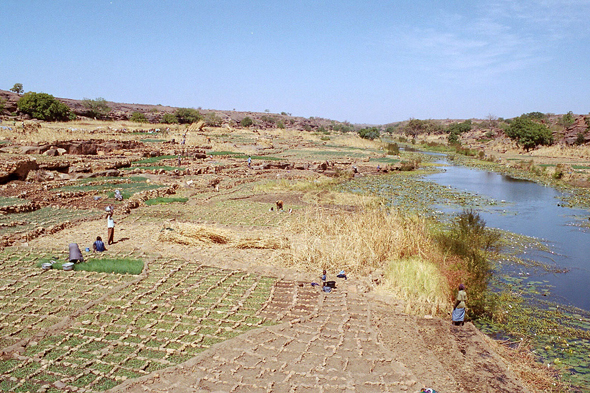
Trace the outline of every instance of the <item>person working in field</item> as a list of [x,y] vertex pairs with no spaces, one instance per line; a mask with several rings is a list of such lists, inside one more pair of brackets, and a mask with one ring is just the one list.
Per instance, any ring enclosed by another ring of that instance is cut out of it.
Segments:
[[113,209],[109,206],[107,209],[107,229],[108,231],[107,244],[110,245],[114,243],[114,231],[115,223],[113,217]]
[[77,243],[70,243],[69,246],[69,250],[68,261],[76,263],[77,262],[83,262],[84,260],[80,249]]
[[97,236],[96,240],[93,244],[93,251],[96,252],[102,252],[107,251],[107,250],[100,236]]
[[467,296],[464,284],[460,284],[455,305],[452,314],[452,320],[454,325],[459,325],[463,326],[464,324],[465,310],[466,306]]

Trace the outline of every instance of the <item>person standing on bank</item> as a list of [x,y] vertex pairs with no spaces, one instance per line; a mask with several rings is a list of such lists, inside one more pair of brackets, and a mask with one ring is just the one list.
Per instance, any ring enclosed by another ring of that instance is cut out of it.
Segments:
[[464,324],[465,310],[466,306],[467,296],[464,284],[460,284],[459,289],[454,307],[452,314],[452,320],[454,325],[459,325],[463,326]]
[[111,208],[107,210],[107,230],[108,228],[107,244],[110,245],[114,243],[114,231],[115,223],[113,217],[113,209]]

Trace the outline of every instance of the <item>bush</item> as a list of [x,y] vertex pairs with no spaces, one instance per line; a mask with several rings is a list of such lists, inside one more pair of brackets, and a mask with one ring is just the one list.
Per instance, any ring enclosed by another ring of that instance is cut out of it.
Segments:
[[175,115],[180,124],[188,124],[197,122],[202,119],[201,115],[196,109],[188,108],[179,108],[175,111]]
[[403,127],[403,132],[407,135],[414,137],[420,134],[427,133],[440,133],[444,131],[443,127],[439,124],[431,120],[410,119],[408,123]]
[[488,252],[497,249],[500,238],[499,232],[486,228],[486,224],[479,214],[469,210],[465,210],[456,216],[449,231],[438,235],[436,239],[444,251],[460,257],[463,261],[466,274],[464,278],[469,292],[469,310],[473,317],[480,316],[494,312],[489,307],[491,295],[488,290],[488,285],[492,272],[492,268],[488,258]]
[[0,114],[5,110],[6,100],[7,99],[4,99],[0,98]]
[[454,123],[448,126],[447,128],[447,132],[451,133],[462,134],[462,133],[470,131],[472,129],[472,125],[471,120],[467,120],[461,123]]
[[459,133],[453,132],[451,132],[448,136],[448,143],[451,145],[460,145],[459,137]]
[[219,116],[214,112],[211,112],[204,116],[205,125],[209,127],[221,127],[222,123],[222,118]]
[[517,143],[528,151],[532,148],[534,148],[539,145],[551,145],[553,142],[553,136],[551,130],[544,125],[531,120],[524,115],[516,119],[515,118],[505,132],[510,138],[517,141]]
[[28,114],[34,118],[47,121],[66,121],[70,119],[71,112],[69,107],[56,99],[50,94],[43,93],[27,92],[19,100],[17,104],[19,110],[24,113]]
[[583,133],[578,133],[577,136],[575,143],[577,145],[581,145],[585,143],[585,137]]
[[575,120],[575,116],[574,116],[572,111],[569,111],[569,112],[561,117],[558,122],[562,127],[567,128],[574,124]]
[[249,117],[246,116],[240,121],[240,125],[243,127],[249,127],[253,125],[253,120]]
[[82,104],[86,110],[85,115],[89,117],[100,118],[107,116],[110,113],[111,109],[107,104],[107,101],[103,98],[100,97],[93,100],[85,98],[82,102]]
[[143,113],[136,111],[134,112],[133,112],[129,119],[131,121],[141,123],[145,123],[147,122],[147,118],[146,117]]
[[541,121],[546,119],[547,117],[547,115],[543,113],[539,112],[532,112],[521,115],[520,117],[532,120],[537,120]]
[[166,124],[178,124],[179,122],[178,117],[177,119],[176,115],[169,113],[167,113],[163,115],[161,121],[159,122]]
[[285,129],[285,125],[282,120],[279,120],[276,124],[277,128],[281,129]]
[[374,140],[375,139],[380,137],[380,130],[376,127],[373,127],[369,128],[364,128],[358,131],[359,136],[364,139]]

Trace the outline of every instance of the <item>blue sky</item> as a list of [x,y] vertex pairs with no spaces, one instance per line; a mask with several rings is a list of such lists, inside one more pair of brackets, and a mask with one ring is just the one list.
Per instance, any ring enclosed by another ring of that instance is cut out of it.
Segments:
[[282,1],[212,0],[194,1],[172,0],[4,0],[0,1],[0,89],[8,89],[19,81],[27,91],[46,92],[58,97],[81,99],[102,97],[110,101],[225,110],[287,112],[304,117],[315,116],[357,123],[380,124],[412,118],[426,119],[512,117],[531,111],[587,114],[590,108],[590,0],[482,0],[477,2],[428,0],[400,1],[300,0]]

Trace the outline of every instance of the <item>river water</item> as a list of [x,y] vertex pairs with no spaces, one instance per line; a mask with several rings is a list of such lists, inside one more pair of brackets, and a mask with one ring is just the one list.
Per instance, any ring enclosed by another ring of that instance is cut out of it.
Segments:
[[439,162],[446,165],[443,172],[426,176],[424,180],[489,197],[506,203],[478,212],[488,226],[536,238],[549,246],[550,252],[534,250],[522,257],[567,269],[566,273],[536,272],[530,273],[532,278],[536,275],[538,279],[546,280],[552,285],[551,296],[555,301],[584,309],[590,311],[590,229],[581,224],[590,217],[589,211],[561,206],[560,192],[550,187],[492,172],[453,165],[444,160]]

